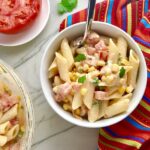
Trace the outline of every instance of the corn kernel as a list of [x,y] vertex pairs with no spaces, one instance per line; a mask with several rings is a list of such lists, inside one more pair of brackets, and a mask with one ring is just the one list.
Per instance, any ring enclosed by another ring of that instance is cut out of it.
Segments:
[[112,83],[114,79],[114,76],[112,75],[108,75],[110,76],[106,76],[106,80],[104,77],[104,81],[109,84],[110,83]]
[[117,73],[119,70],[119,66],[117,64],[113,64],[112,67],[112,71],[113,73]]
[[95,58],[99,59],[99,55],[100,54],[96,53],[94,54]]
[[94,68],[93,66],[89,68],[88,71],[89,72],[91,72],[95,70],[95,66]]
[[107,76],[105,81],[108,83],[110,83],[114,80],[114,76],[112,75],[108,75],[110,76]]
[[25,131],[25,127],[23,126],[21,126],[21,131],[25,132],[23,131]]
[[123,84],[125,84],[125,80],[126,81],[123,77],[121,80],[120,78],[120,83]]
[[81,88],[80,93],[83,97],[87,92],[87,89],[85,88]]
[[70,105],[66,104],[63,104],[63,109],[66,111],[71,111],[72,110]]
[[76,81],[76,80],[78,77],[75,72],[71,72],[73,73],[69,73],[70,78],[72,81]]
[[79,108],[75,110],[75,114],[79,116],[80,116],[81,112],[81,110]]
[[106,75],[110,75],[111,73],[112,72],[110,68],[107,68],[106,71],[105,75],[106,73]]
[[131,85],[127,87],[126,90],[127,93],[131,93],[133,91],[133,87]]
[[123,87],[123,86],[119,88],[118,91],[120,94],[123,94],[125,91],[126,90],[125,87]]
[[105,82],[107,80],[106,76],[103,75],[101,79],[101,80]]
[[77,72],[75,73],[77,77],[80,77],[80,73]]
[[68,103],[69,101],[67,98],[63,100],[63,102]]
[[105,66],[105,61],[99,60],[97,63],[98,66]]
[[87,71],[89,68],[88,64],[84,64],[83,69],[85,71]]

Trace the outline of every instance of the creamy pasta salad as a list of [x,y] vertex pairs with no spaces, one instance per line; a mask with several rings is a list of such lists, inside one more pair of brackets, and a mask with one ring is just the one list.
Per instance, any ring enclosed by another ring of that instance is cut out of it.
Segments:
[[72,113],[74,117],[81,119],[86,119],[90,122],[94,122],[102,118],[109,118],[124,112],[127,111],[132,95],[134,89],[135,89],[139,66],[139,59],[137,55],[134,50],[130,49],[127,42],[123,37],[119,37],[116,39],[105,36],[100,35],[92,30],[88,36],[83,46],[79,48],[75,47],[76,43],[84,37],[80,37],[70,42],[66,38],[62,40],[59,50],[55,54],[54,60],[50,66],[48,71],[49,75],[49,78],[52,82],[53,89],[55,100],[62,106],[65,111]]
[[9,74],[5,72],[1,67],[0,70],[0,150],[19,150],[20,148],[20,143],[21,139],[24,134],[25,130],[25,121],[24,110],[23,106],[21,102],[21,96],[17,94],[17,89],[16,91],[14,83],[12,80]]

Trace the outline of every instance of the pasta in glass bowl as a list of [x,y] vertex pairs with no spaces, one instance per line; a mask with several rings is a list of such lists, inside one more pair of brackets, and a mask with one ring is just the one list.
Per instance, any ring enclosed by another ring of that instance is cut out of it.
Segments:
[[23,84],[11,68],[7,66],[4,62],[0,60],[0,149],[5,150],[14,150],[12,149],[21,150],[29,150],[31,146],[31,142],[33,134],[34,127],[34,123],[33,110],[31,102],[28,95],[25,90]]
[[65,119],[77,125],[87,127],[102,127],[114,124],[120,121],[129,115],[136,107],[139,103],[144,93],[147,78],[146,65],[143,55],[140,49],[133,39],[126,33],[120,29],[112,25],[105,23],[94,22],[92,31],[91,31],[82,47],[78,48],[74,47],[75,43],[82,38],[84,30],[85,23],[80,23],[67,28],[55,37],[48,46],[42,59],[41,72],[41,82],[44,93],[49,103],[56,112]]

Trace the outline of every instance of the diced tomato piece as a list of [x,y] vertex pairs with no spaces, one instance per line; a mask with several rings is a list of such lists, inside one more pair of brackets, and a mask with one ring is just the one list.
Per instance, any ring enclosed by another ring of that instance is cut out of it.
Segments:
[[108,51],[105,51],[103,50],[99,52],[99,56],[100,60],[102,60],[107,61],[108,57]]

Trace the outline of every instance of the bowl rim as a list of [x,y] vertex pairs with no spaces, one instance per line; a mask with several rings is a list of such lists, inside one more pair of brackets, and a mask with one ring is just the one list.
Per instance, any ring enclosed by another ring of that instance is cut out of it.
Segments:
[[36,37],[40,35],[46,26],[50,17],[51,13],[50,15],[51,9],[50,0],[42,0],[42,2],[46,2],[47,3],[49,7],[48,8],[48,13],[46,14],[48,14],[46,18],[45,19],[43,27],[40,29],[39,30],[34,36],[32,36],[23,42],[19,42],[15,44],[11,43],[13,44],[4,44],[0,42],[0,46],[7,47],[11,47],[20,46],[28,43],[35,39]]
[[[43,66],[45,61],[44,61],[48,52],[49,52],[49,49],[53,42],[61,35],[68,30],[77,26],[80,26],[85,25],[86,22],[83,22],[77,23],[66,28],[60,32],[55,35],[50,41],[47,45],[46,48],[42,57],[40,68],[40,79],[43,92],[46,99],[49,104],[54,111],[61,117],[65,120],[69,122],[78,126],[89,128],[97,128],[109,126],[117,123],[121,121],[130,115],[136,108],[139,104],[144,94],[146,88],[147,80],[147,70],[146,61],[145,61],[143,53],[142,53],[141,49],[134,39],[127,33],[118,27],[111,24],[109,24],[105,22],[93,21],[94,24],[100,24],[108,26],[111,28],[111,27],[117,30],[128,37],[134,44],[137,48],[140,54],[142,61],[142,66],[144,70],[145,78],[143,82],[143,90],[140,95],[139,100],[137,103],[132,106],[132,110],[131,111],[124,114],[125,115],[121,118],[110,123],[105,123],[105,125],[101,126],[99,122],[97,122],[101,120],[99,120],[93,123],[87,122],[85,123],[81,121],[80,123],[79,120],[79,119],[74,118],[71,113],[71,117],[69,119],[62,114],[60,113],[63,112],[67,112],[62,109],[60,110],[55,108],[54,106],[55,104],[53,103],[54,99],[50,93],[51,97],[50,99],[47,91],[44,86],[46,85],[41,81],[46,80],[44,79],[44,75]],[[108,118],[108,120],[110,119],[112,118]]]
[[26,108],[28,111],[27,113],[25,110],[25,115],[27,119],[26,121],[28,121],[27,126],[27,130],[28,130],[25,135],[25,138],[21,139],[22,143],[21,145],[21,149],[26,150],[30,150],[32,143],[33,138],[35,129],[35,118],[33,105],[31,99],[27,90],[25,89],[27,89],[23,82],[22,82],[20,77],[16,74],[12,68],[13,67],[11,67],[2,60],[0,58],[0,67],[2,67],[2,69],[3,69],[12,77],[19,89],[22,94],[22,96],[24,100],[22,100],[25,104]]

